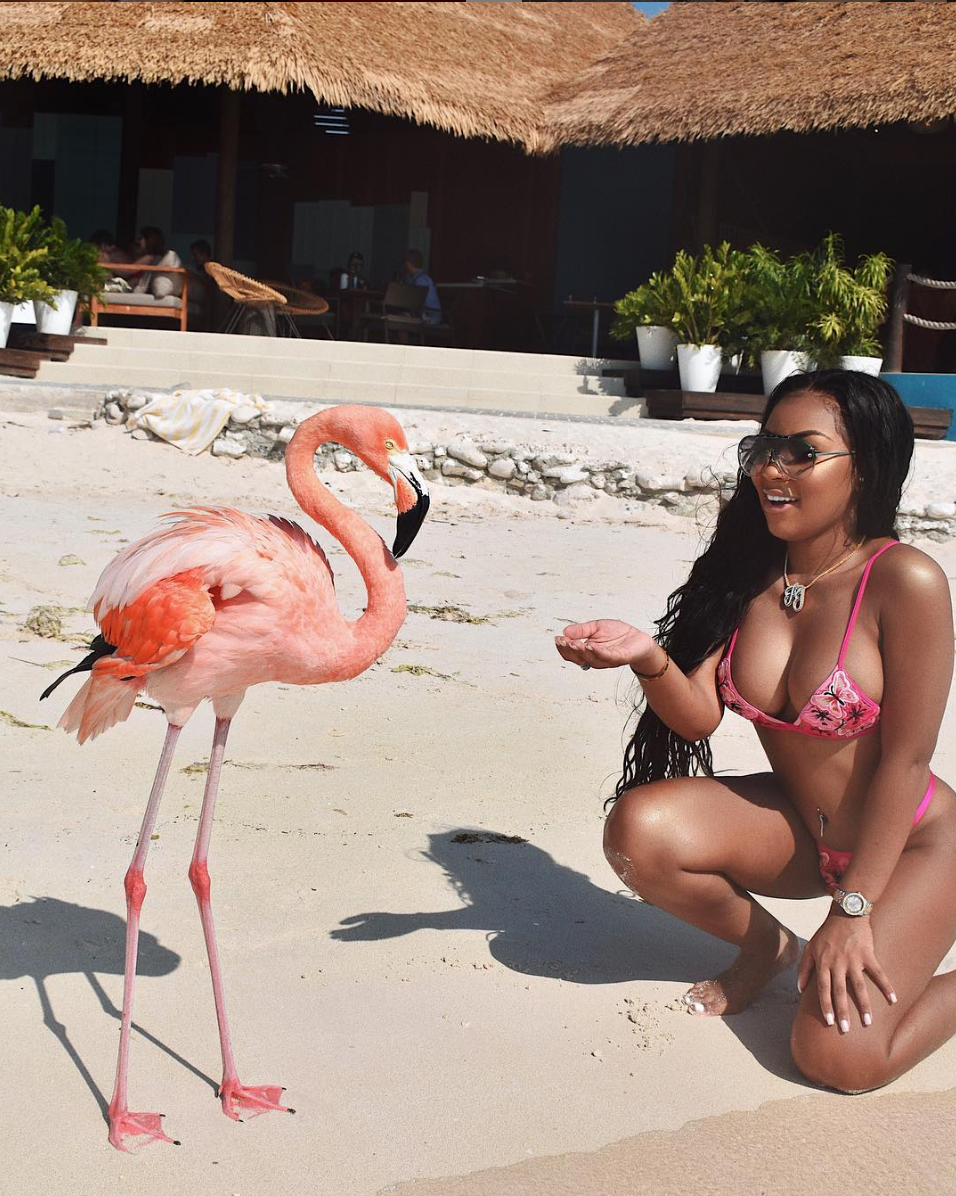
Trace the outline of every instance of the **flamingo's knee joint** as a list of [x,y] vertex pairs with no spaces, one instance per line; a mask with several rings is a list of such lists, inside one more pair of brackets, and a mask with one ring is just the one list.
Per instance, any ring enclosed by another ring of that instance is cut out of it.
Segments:
[[142,870],[136,870],[131,867],[127,872],[124,879],[124,887],[126,894],[128,906],[137,912],[141,909],[147,890]]
[[194,860],[189,867],[188,874],[194,893],[200,902],[209,901],[211,888],[210,878],[206,861]]

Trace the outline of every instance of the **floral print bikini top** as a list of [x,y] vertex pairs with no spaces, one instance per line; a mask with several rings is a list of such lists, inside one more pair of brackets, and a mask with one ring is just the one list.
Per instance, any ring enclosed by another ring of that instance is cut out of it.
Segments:
[[739,629],[735,630],[717,671],[718,691],[726,707],[757,725],[777,730],[788,730],[821,738],[838,739],[854,738],[874,730],[879,721],[880,706],[862,691],[845,670],[844,661],[870,572],[877,558],[898,542],[894,541],[877,551],[868,560],[860,582],[835,669],[815,691],[793,722],[778,719],[759,710],[740,695],[732,679],[731,660]]

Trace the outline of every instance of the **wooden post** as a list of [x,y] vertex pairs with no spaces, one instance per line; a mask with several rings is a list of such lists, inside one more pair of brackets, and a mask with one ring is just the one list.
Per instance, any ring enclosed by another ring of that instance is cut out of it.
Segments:
[[887,323],[887,335],[884,367],[887,372],[902,372],[903,360],[904,315],[906,308],[910,284],[908,277],[912,269],[910,264],[897,263],[891,290],[890,308]]
[[701,251],[705,244],[712,244],[716,241],[717,227],[720,147],[718,141],[707,141],[702,144],[700,151],[700,177],[698,197],[697,226],[697,251]]
[[222,86],[220,94],[220,132],[217,179],[217,198],[214,259],[225,265],[231,265],[234,257],[236,197],[240,104],[241,97],[237,91]]

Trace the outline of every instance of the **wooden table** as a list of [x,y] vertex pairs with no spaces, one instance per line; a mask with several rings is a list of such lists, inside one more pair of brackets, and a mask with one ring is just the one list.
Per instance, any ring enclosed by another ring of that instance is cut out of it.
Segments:
[[375,301],[381,301],[384,297],[384,291],[367,288],[342,288],[331,293],[329,302],[338,300],[340,330],[341,338],[354,339],[360,318],[368,309],[368,305]]

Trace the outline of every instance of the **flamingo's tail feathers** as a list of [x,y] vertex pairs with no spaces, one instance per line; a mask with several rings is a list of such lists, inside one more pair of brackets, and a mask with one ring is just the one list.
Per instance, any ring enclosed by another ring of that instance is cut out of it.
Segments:
[[76,732],[78,741],[82,743],[101,734],[117,723],[126,720],[132,711],[142,683],[141,677],[133,677],[123,680],[95,670],[73,699],[57,725],[69,733]]
[[46,698],[68,677],[79,672],[92,670],[97,660],[104,656],[115,653],[116,649],[114,645],[109,644],[102,635],[97,635],[90,644],[91,651],[86,657],[71,669],[63,673],[50,685],[46,688],[40,696],[40,701]]

